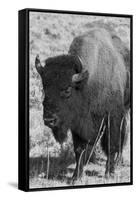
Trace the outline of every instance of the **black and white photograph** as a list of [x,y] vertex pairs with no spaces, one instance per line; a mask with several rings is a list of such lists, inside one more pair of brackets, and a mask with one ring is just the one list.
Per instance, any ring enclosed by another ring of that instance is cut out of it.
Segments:
[[29,129],[28,166],[29,189],[37,189],[89,187],[109,185],[115,185],[132,184],[132,114],[132,63],[131,46],[132,40],[131,35],[132,27],[131,16],[121,15],[67,12],[51,12],[47,10],[29,10],[29,41],[28,39],[29,50],[27,53],[29,57],[29,65],[28,69],[29,77],[29,102],[27,107],[29,114],[28,125]]

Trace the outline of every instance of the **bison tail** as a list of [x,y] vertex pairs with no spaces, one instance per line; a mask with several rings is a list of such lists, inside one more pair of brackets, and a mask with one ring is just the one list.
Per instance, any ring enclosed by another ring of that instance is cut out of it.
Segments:
[[127,72],[127,78],[125,91],[124,96],[124,105],[127,110],[130,108],[130,72]]

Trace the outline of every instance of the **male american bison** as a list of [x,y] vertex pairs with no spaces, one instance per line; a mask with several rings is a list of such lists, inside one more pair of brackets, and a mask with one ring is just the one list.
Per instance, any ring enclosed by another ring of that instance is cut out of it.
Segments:
[[89,32],[75,38],[70,46],[68,54],[49,58],[45,62],[45,66],[42,66],[40,62],[39,56],[36,57],[35,64],[37,70],[41,77],[45,96],[43,103],[43,119],[45,124],[52,129],[55,138],[59,143],[63,143],[67,135],[68,128],[72,133],[74,148],[76,159],[76,168],[72,177],[75,179],[82,175],[83,167],[86,163],[89,157],[90,152],[96,140],[99,131],[104,131],[101,141],[102,148],[107,156],[106,170],[105,172],[106,176],[113,176],[116,164],[116,157],[122,149],[125,132],[125,114],[130,105],[129,72],[129,51],[119,37],[102,28],[92,28]]

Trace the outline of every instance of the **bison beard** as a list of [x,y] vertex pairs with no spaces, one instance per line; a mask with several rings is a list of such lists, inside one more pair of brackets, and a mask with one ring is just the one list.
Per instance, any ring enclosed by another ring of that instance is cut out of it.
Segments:
[[[126,121],[122,120],[130,106],[130,100],[129,75],[128,77],[130,62],[123,58],[129,58],[129,51],[118,36],[115,37],[104,29],[96,29],[94,28],[88,33],[74,39],[70,47],[68,55],[63,55],[47,59],[44,67],[43,68],[38,57],[36,57],[35,66],[42,79],[43,87],[45,91],[44,108],[44,113],[45,117],[49,112],[52,120],[51,123],[48,118],[45,118],[45,125],[51,126],[55,139],[62,144],[66,137],[68,129],[71,129],[73,140],[74,150],[76,157],[76,167],[73,176],[74,181],[82,175],[83,167],[87,161],[98,134],[102,119],[104,118],[104,123],[102,128],[106,126],[101,142],[102,147],[107,157],[106,170],[105,172],[106,176],[113,176],[116,163],[115,155],[120,153],[122,151],[125,132]],[[55,124],[54,114],[59,119],[59,123]],[[51,125],[53,120],[55,125]],[[109,138],[109,133],[110,135],[110,141]]]
[[56,127],[52,128],[53,134],[56,140],[57,141],[61,144],[64,142],[67,137],[67,133],[68,129],[66,129],[66,128],[62,126],[63,127]]

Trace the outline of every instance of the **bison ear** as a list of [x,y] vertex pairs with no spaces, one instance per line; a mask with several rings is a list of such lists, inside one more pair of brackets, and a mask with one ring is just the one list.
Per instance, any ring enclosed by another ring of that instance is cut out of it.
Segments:
[[86,71],[76,74],[75,73],[72,77],[72,82],[77,89],[80,88],[87,82],[89,75],[88,71]]
[[44,68],[41,64],[40,60],[39,55],[37,55],[35,61],[35,66],[37,71],[41,76],[43,74]]

